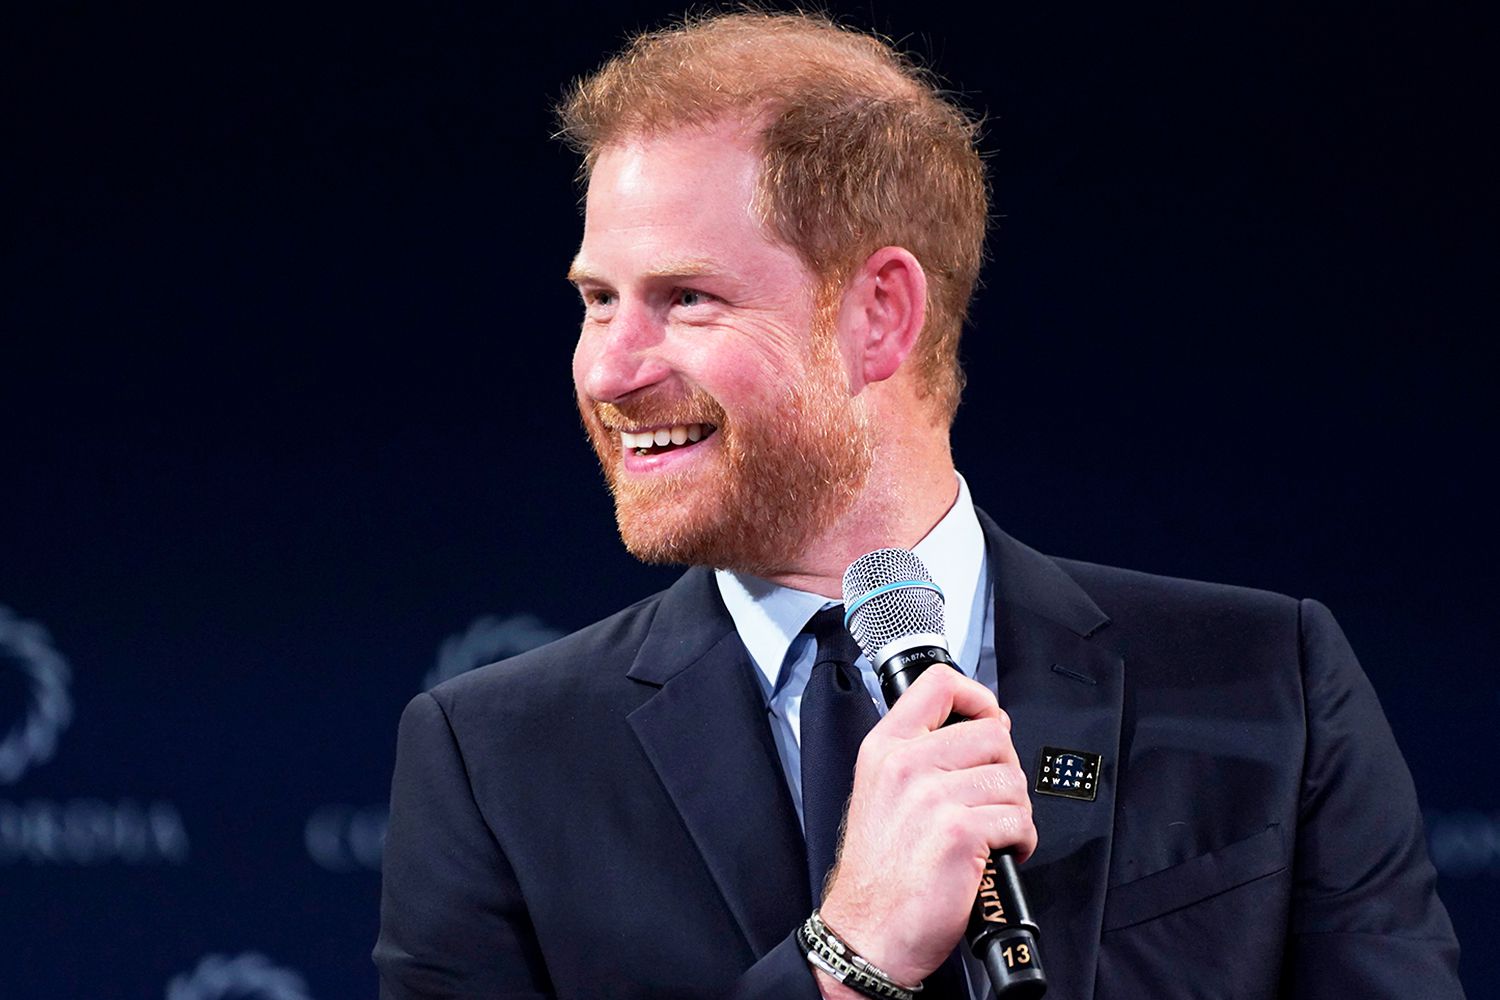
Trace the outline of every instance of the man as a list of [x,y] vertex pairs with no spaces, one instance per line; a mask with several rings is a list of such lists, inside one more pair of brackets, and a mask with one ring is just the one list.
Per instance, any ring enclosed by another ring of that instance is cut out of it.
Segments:
[[[1287,996],[1457,996],[1456,946],[1424,853],[1412,785],[1368,685],[1327,611],[1315,603],[1050,559],[1012,540],[976,511],[952,463],[947,437],[961,386],[956,342],[980,262],[987,199],[970,121],[883,43],[810,17],[740,13],[641,38],[576,89],[563,111],[564,133],[584,154],[588,187],[583,242],[570,270],[585,312],[573,367],[581,414],[612,491],[623,542],[641,559],[694,566],[671,588],[555,644],[452,680],[411,702],[401,724],[377,958],[385,997],[677,996],[848,997],[859,995],[810,962],[796,932],[811,912],[893,984],[979,997],[989,988],[977,963],[952,960],[991,850],[1014,849],[1039,926],[1052,997]],[[829,764],[802,755],[833,639],[817,625],[851,560],[884,545],[915,549],[946,593],[949,637],[960,670],[931,668],[862,739],[834,869],[808,861]],[[1048,754],[1089,763],[1092,796],[1070,797],[1047,785]]]

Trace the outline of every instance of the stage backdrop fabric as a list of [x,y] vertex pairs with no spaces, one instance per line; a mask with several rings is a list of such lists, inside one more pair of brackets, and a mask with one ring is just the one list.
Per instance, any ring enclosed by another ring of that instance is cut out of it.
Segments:
[[[0,30],[0,191],[0,880],[0,995],[18,1000],[257,997],[310,1000],[373,996],[380,853],[397,718],[408,698],[439,680],[579,627],[671,582],[675,571],[637,566],[617,544],[608,500],[575,416],[568,364],[580,308],[563,276],[581,230],[573,157],[550,139],[549,104],[631,29],[660,23],[669,8],[627,4],[543,5],[518,16],[472,6],[149,10],[68,4],[9,14]],[[995,206],[989,261],[963,350],[971,382],[955,430],[956,459],[978,501],[1013,535],[1048,553],[1313,597],[1333,607],[1370,674],[1414,773],[1471,997],[1500,994],[1500,786],[1491,772],[1500,693],[1494,662],[1496,410],[1489,348],[1496,324],[1495,16],[1416,2],[1292,14],[1150,4],[1121,7],[1017,6],[974,17],[940,5],[834,4],[920,53],[984,119]]]

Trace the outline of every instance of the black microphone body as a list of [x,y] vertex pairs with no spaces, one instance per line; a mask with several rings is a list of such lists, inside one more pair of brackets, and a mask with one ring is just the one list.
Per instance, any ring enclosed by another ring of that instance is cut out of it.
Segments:
[[[1011,849],[991,853],[982,878],[965,935],[969,947],[985,966],[995,996],[1007,1000],[1032,1000],[1046,994],[1046,981],[1037,946],[1038,929],[1028,908]],[[897,653],[876,668],[883,696],[889,708],[929,666],[939,662],[958,669],[947,650],[937,645],[921,645]],[[954,714],[943,725],[947,726],[967,721],[966,717]]]

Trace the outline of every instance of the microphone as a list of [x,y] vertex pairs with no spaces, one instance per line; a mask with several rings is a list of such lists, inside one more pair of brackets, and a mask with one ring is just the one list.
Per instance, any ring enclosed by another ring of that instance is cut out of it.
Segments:
[[[892,706],[926,668],[938,662],[958,668],[949,652],[945,633],[943,596],[924,564],[910,551],[888,547],[865,554],[849,566],[843,578],[845,625],[875,667],[887,705]],[[982,878],[966,932],[968,944],[989,975],[994,996],[1006,1000],[1033,1000],[1044,995],[1047,985],[1036,942],[1040,934],[1027,906],[1011,849],[991,853]],[[955,713],[943,725],[966,721]]]

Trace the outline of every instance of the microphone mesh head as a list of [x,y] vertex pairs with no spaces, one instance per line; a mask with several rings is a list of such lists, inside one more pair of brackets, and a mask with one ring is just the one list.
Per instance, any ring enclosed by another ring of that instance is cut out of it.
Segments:
[[[866,655],[873,661],[877,653],[893,641],[904,636],[924,633],[945,635],[943,597],[933,589],[904,587],[883,592],[868,599],[858,608],[848,624],[849,631]],[[914,553],[904,549],[886,548],[867,553],[851,564],[844,575],[842,588],[846,608],[851,607],[863,596],[879,588],[903,581],[933,582],[929,571]]]

